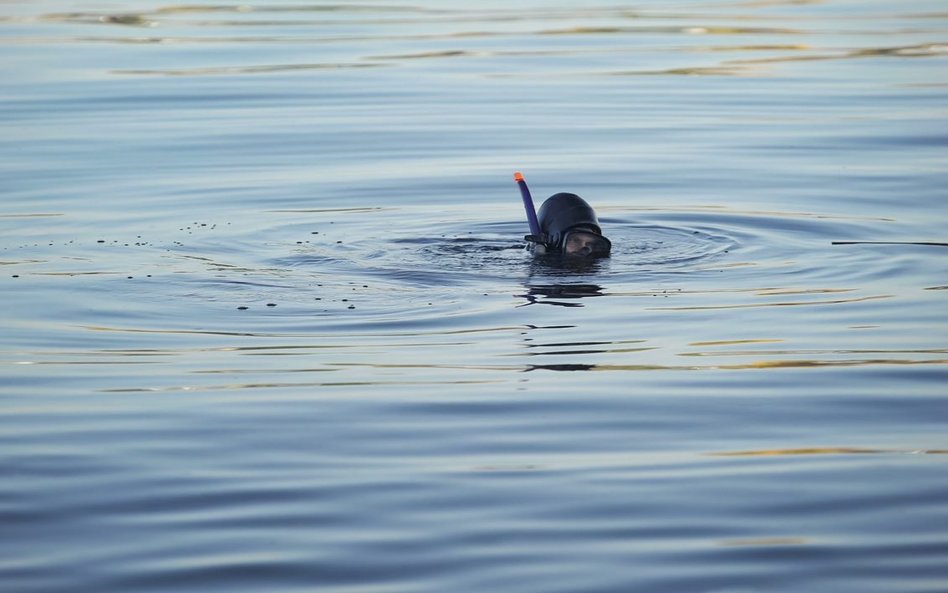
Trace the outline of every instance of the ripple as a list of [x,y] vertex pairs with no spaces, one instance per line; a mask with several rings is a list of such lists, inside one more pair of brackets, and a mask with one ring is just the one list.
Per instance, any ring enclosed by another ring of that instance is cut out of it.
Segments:
[[[522,278],[542,294],[543,278],[570,277],[576,281],[581,274],[620,280],[649,269],[669,270],[695,269],[716,260],[737,246],[737,241],[720,228],[713,231],[638,224],[608,219],[603,222],[614,245],[612,256],[605,260],[583,260],[555,257],[535,257],[525,249],[525,243],[516,239],[523,234],[522,223],[487,223],[476,225],[462,236],[450,236],[451,227],[444,228],[448,236],[435,238],[419,236],[391,238],[386,242],[367,240],[347,241],[343,247],[309,246],[297,255],[279,258],[270,263],[299,269],[315,265],[332,267],[354,280],[373,277],[413,286],[443,285],[448,282],[470,284]],[[570,290],[580,290],[580,286],[574,282]]]
[[176,76],[198,76],[244,74],[275,73],[294,71],[338,69],[354,69],[384,67],[388,64],[378,63],[358,62],[360,63],[320,63],[252,65],[209,67],[174,69],[143,69],[113,70],[112,73],[123,75],[153,75]]
[[729,457],[789,456],[834,455],[895,454],[948,454],[947,450],[932,450],[916,449],[908,450],[886,449],[879,449],[848,447],[813,447],[811,448],[775,449],[722,452],[711,453],[708,455]]
[[897,295],[870,295],[866,296],[843,299],[806,300],[796,301],[783,301],[760,303],[725,304],[703,305],[695,305],[676,307],[655,307],[654,310],[673,310],[686,311],[734,309],[756,308],[767,307],[784,307],[843,304],[864,302],[882,299],[892,299]]

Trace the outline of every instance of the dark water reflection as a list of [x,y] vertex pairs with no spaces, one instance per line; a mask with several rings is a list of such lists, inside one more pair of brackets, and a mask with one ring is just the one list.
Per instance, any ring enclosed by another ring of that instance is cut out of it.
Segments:
[[[660,5],[572,7],[534,0],[464,6],[433,0],[418,3],[187,5],[157,2],[128,6],[44,0],[2,4],[0,26],[6,76],[0,103],[0,419],[0,588],[4,591],[502,591],[533,592],[692,591],[933,592],[948,590],[945,292],[946,17],[940,3],[828,2],[665,2]],[[579,193],[594,205],[615,248],[609,259],[582,262],[534,257],[524,249],[522,209],[510,174],[523,169],[538,200],[559,190]]]
[[[551,285],[527,285],[528,292],[521,296],[528,301],[523,305],[544,304],[567,307],[582,307],[582,298],[603,296],[603,288],[597,285],[589,284],[555,284]],[[595,262],[570,262],[568,268],[579,268],[579,271],[587,272],[598,264]]]

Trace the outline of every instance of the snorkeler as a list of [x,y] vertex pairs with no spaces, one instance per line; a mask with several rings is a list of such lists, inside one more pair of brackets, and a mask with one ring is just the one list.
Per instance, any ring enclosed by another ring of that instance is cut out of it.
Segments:
[[551,196],[540,206],[539,214],[535,212],[530,192],[521,173],[516,171],[514,178],[520,189],[530,226],[531,234],[524,236],[535,254],[559,254],[578,257],[608,257],[611,250],[611,242],[603,236],[594,210],[587,202],[577,195],[570,193],[558,193]]

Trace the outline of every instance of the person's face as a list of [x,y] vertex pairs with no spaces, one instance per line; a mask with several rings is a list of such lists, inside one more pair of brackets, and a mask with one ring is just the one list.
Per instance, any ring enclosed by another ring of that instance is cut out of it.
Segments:
[[572,231],[567,234],[564,244],[564,253],[568,255],[587,257],[608,256],[611,246],[608,240],[598,235],[584,231]]

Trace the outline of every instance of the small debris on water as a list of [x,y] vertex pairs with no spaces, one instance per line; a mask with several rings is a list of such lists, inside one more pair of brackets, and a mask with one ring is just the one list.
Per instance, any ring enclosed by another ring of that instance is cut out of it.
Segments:
[[249,307],[245,306],[238,306],[237,309],[240,310],[248,310]]
[[269,307],[275,307],[278,305],[275,303],[267,303],[266,306]]

